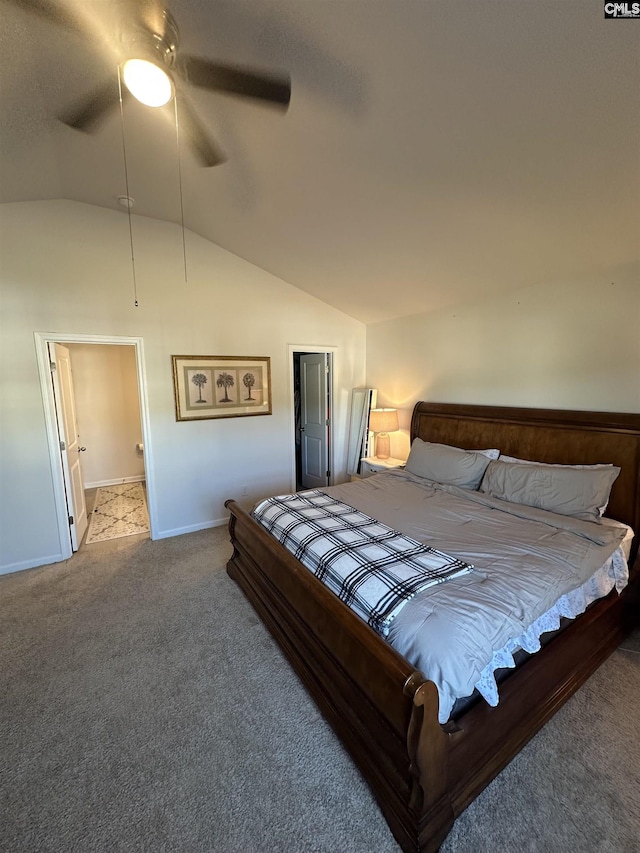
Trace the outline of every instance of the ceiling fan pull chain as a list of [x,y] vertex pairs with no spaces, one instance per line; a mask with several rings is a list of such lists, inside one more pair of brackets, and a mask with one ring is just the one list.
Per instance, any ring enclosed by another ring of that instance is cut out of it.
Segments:
[[181,166],[180,143],[180,138],[178,114],[178,110],[177,105],[178,97],[177,92],[174,98],[174,109],[176,132],[176,141],[179,187],[181,221],[184,269],[184,276],[185,286],[187,283],[187,264],[184,217],[183,192]]
[[[118,64],[117,69],[120,111],[123,154],[126,194],[127,198],[130,198],[128,174],[125,135],[124,120],[121,73],[120,68]],[[131,210],[131,205],[127,205],[127,209],[129,229],[131,256],[134,303],[135,308],[139,306],[137,295],[137,287],[132,229]]]

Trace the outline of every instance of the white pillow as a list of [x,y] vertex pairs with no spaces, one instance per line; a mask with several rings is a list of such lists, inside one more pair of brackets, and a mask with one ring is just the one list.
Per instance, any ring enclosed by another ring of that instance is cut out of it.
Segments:
[[500,456],[500,451],[497,449],[487,449],[481,450],[474,451],[482,454],[486,456],[491,460],[497,460]]
[[467,451],[462,449],[436,443],[425,442],[419,438],[415,438],[412,444],[405,468],[409,472],[421,477],[440,483],[459,486],[476,490],[491,459],[488,454],[496,452],[499,456],[499,451]]
[[556,465],[511,463],[500,460],[490,462],[480,486],[481,491],[503,500],[535,507],[590,521],[600,521],[600,508],[608,502],[611,488],[621,469],[613,465],[596,468]]

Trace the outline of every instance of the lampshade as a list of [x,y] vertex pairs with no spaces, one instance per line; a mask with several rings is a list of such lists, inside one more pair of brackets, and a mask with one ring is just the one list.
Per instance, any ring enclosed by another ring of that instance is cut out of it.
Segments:
[[369,428],[375,433],[385,433],[399,430],[397,410],[390,408],[382,408],[380,409],[372,409],[370,415]]

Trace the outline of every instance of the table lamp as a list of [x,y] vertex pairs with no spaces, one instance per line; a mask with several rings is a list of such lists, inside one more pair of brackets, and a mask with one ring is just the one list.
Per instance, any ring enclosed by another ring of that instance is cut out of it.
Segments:
[[375,448],[376,458],[384,460],[390,458],[390,439],[388,433],[399,429],[397,410],[390,408],[380,408],[370,410],[370,416],[369,427],[376,435],[376,441]]

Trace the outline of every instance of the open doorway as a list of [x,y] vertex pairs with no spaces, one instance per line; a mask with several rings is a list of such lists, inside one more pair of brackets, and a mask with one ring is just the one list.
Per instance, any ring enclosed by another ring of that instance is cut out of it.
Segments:
[[[36,343],[62,556],[65,560],[80,547],[86,526],[82,521],[88,499],[89,509],[100,491],[123,489],[128,492],[145,487],[145,514],[147,505],[151,539],[154,531],[154,492],[151,480],[149,425],[142,343],[142,339],[80,335],[35,333]],[[61,384],[71,385],[71,402],[61,392]],[[69,380],[73,366],[73,381]]]
[[295,480],[295,490],[318,488],[329,485],[332,481],[332,425],[331,421],[332,397],[333,353],[328,351],[292,350],[292,356]]
[[144,444],[142,437],[135,348],[131,345],[109,345],[93,343],[71,343],[67,345],[71,362],[78,434],[81,439],[83,483],[89,526],[82,545],[134,535],[148,536],[149,529],[146,505]]

